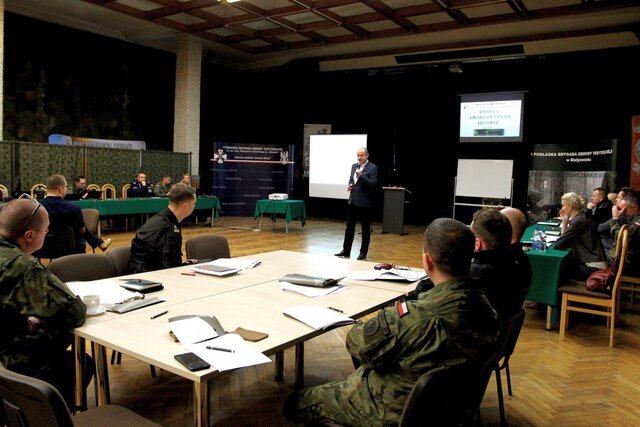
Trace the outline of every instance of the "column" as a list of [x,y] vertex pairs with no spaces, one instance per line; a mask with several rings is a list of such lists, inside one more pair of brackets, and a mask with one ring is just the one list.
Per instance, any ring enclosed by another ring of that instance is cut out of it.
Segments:
[[199,175],[200,127],[200,102],[202,45],[200,39],[190,35],[179,33],[176,60],[175,110],[174,115],[174,139],[173,148],[174,152],[193,152],[191,163],[192,167],[191,174]]

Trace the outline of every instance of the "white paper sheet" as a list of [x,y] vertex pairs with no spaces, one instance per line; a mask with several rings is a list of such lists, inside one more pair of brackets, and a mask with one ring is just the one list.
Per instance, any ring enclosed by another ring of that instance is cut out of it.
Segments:
[[326,287],[322,288],[307,286],[293,284],[288,282],[277,282],[281,290],[286,291],[295,292],[303,295],[312,298],[320,296],[325,296],[334,293],[342,291],[347,289],[347,287],[343,285],[339,285]]
[[426,273],[424,271],[404,270],[392,269],[390,270],[362,270],[353,272],[346,277],[347,280],[384,280],[405,281],[412,282],[420,280],[426,277]]
[[[224,371],[232,369],[271,362],[271,359],[255,349],[241,337],[236,334],[228,333],[217,338],[200,343],[183,345],[188,350],[196,354],[210,364],[219,371]],[[207,346],[234,350],[231,352],[207,349]]]
[[100,295],[100,305],[104,306],[107,308],[131,298],[143,298],[142,294],[138,292],[132,292],[121,287],[119,281],[112,279],[103,279],[99,280],[80,282],[82,281],[72,282],[67,282],[66,284],[75,295],[79,295],[81,298],[87,295]]
[[178,339],[183,345],[197,343],[219,336],[212,326],[199,317],[190,317],[190,318],[169,322],[167,325],[169,329],[173,332]]
[[298,306],[294,307],[290,307],[284,310],[283,314],[306,324],[317,330],[325,329],[334,325],[347,325],[355,322],[355,321],[336,309],[332,309],[318,306]]
[[220,258],[213,261],[209,263],[213,264],[237,269],[250,269],[255,267],[261,263],[261,261],[255,259],[235,258]]

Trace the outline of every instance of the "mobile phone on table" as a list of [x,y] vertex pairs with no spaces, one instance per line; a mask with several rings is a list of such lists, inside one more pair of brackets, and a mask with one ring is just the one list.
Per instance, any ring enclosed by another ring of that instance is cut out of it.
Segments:
[[196,371],[210,368],[210,364],[192,352],[187,352],[189,353],[178,354],[173,357],[191,371]]

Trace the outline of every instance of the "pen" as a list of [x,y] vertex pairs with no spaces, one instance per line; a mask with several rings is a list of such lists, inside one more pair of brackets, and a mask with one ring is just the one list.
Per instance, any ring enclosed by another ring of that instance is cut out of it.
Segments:
[[328,307],[328,308],[337,312],[343,313],[345,312],[337,308],[332,307]]
[[159,317],[168,313],[168,310],[157,314],[150,317],[150,319],[155,319]]
[[226,352],[235,353],[235,351],[231,349],[216,347],[210,346],[206,346],[206,349],[213,350],[222,351]]
[[195,273],[182,272],[181,275],[193,276],[197,276],[196,275]]

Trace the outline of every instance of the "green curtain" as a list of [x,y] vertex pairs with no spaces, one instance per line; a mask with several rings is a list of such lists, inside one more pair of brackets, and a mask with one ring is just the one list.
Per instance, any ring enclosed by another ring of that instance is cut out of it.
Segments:
[[82,147],[61,145],[51,145],[44,143],[31,143],[21,142],[15,144],[15,156],[16,172],[20,180],[22,191],[29,191],[34,184],[40,183],[44,184],[48,176],[54,174],[63,174],[69,182],[76,175],[81,173],[82,169]]
[[3,141],[0,141],[0,184],[5,185],[10,192],[14,189],[12,187],[13,185],[11,169],[11,149],[12,143]]
[[86,176],[88,184],[96,184],[100,186],[108,183],[115,185],[118,198],[122,193],[122,187],[126,184],[132,181],[140,170],[140,151],[136,150],[107,148],[87,147],[87,169]]
[[162,180],[163,174],[169,174],[172,179],[172,183],[176,183],[180,181],[183,174],[189,173],[189,153],[178,153],[162,151],[153,151],[147,150],[142,152],[142,160],[143,170],[147,175],[148,181],[155,185]]

